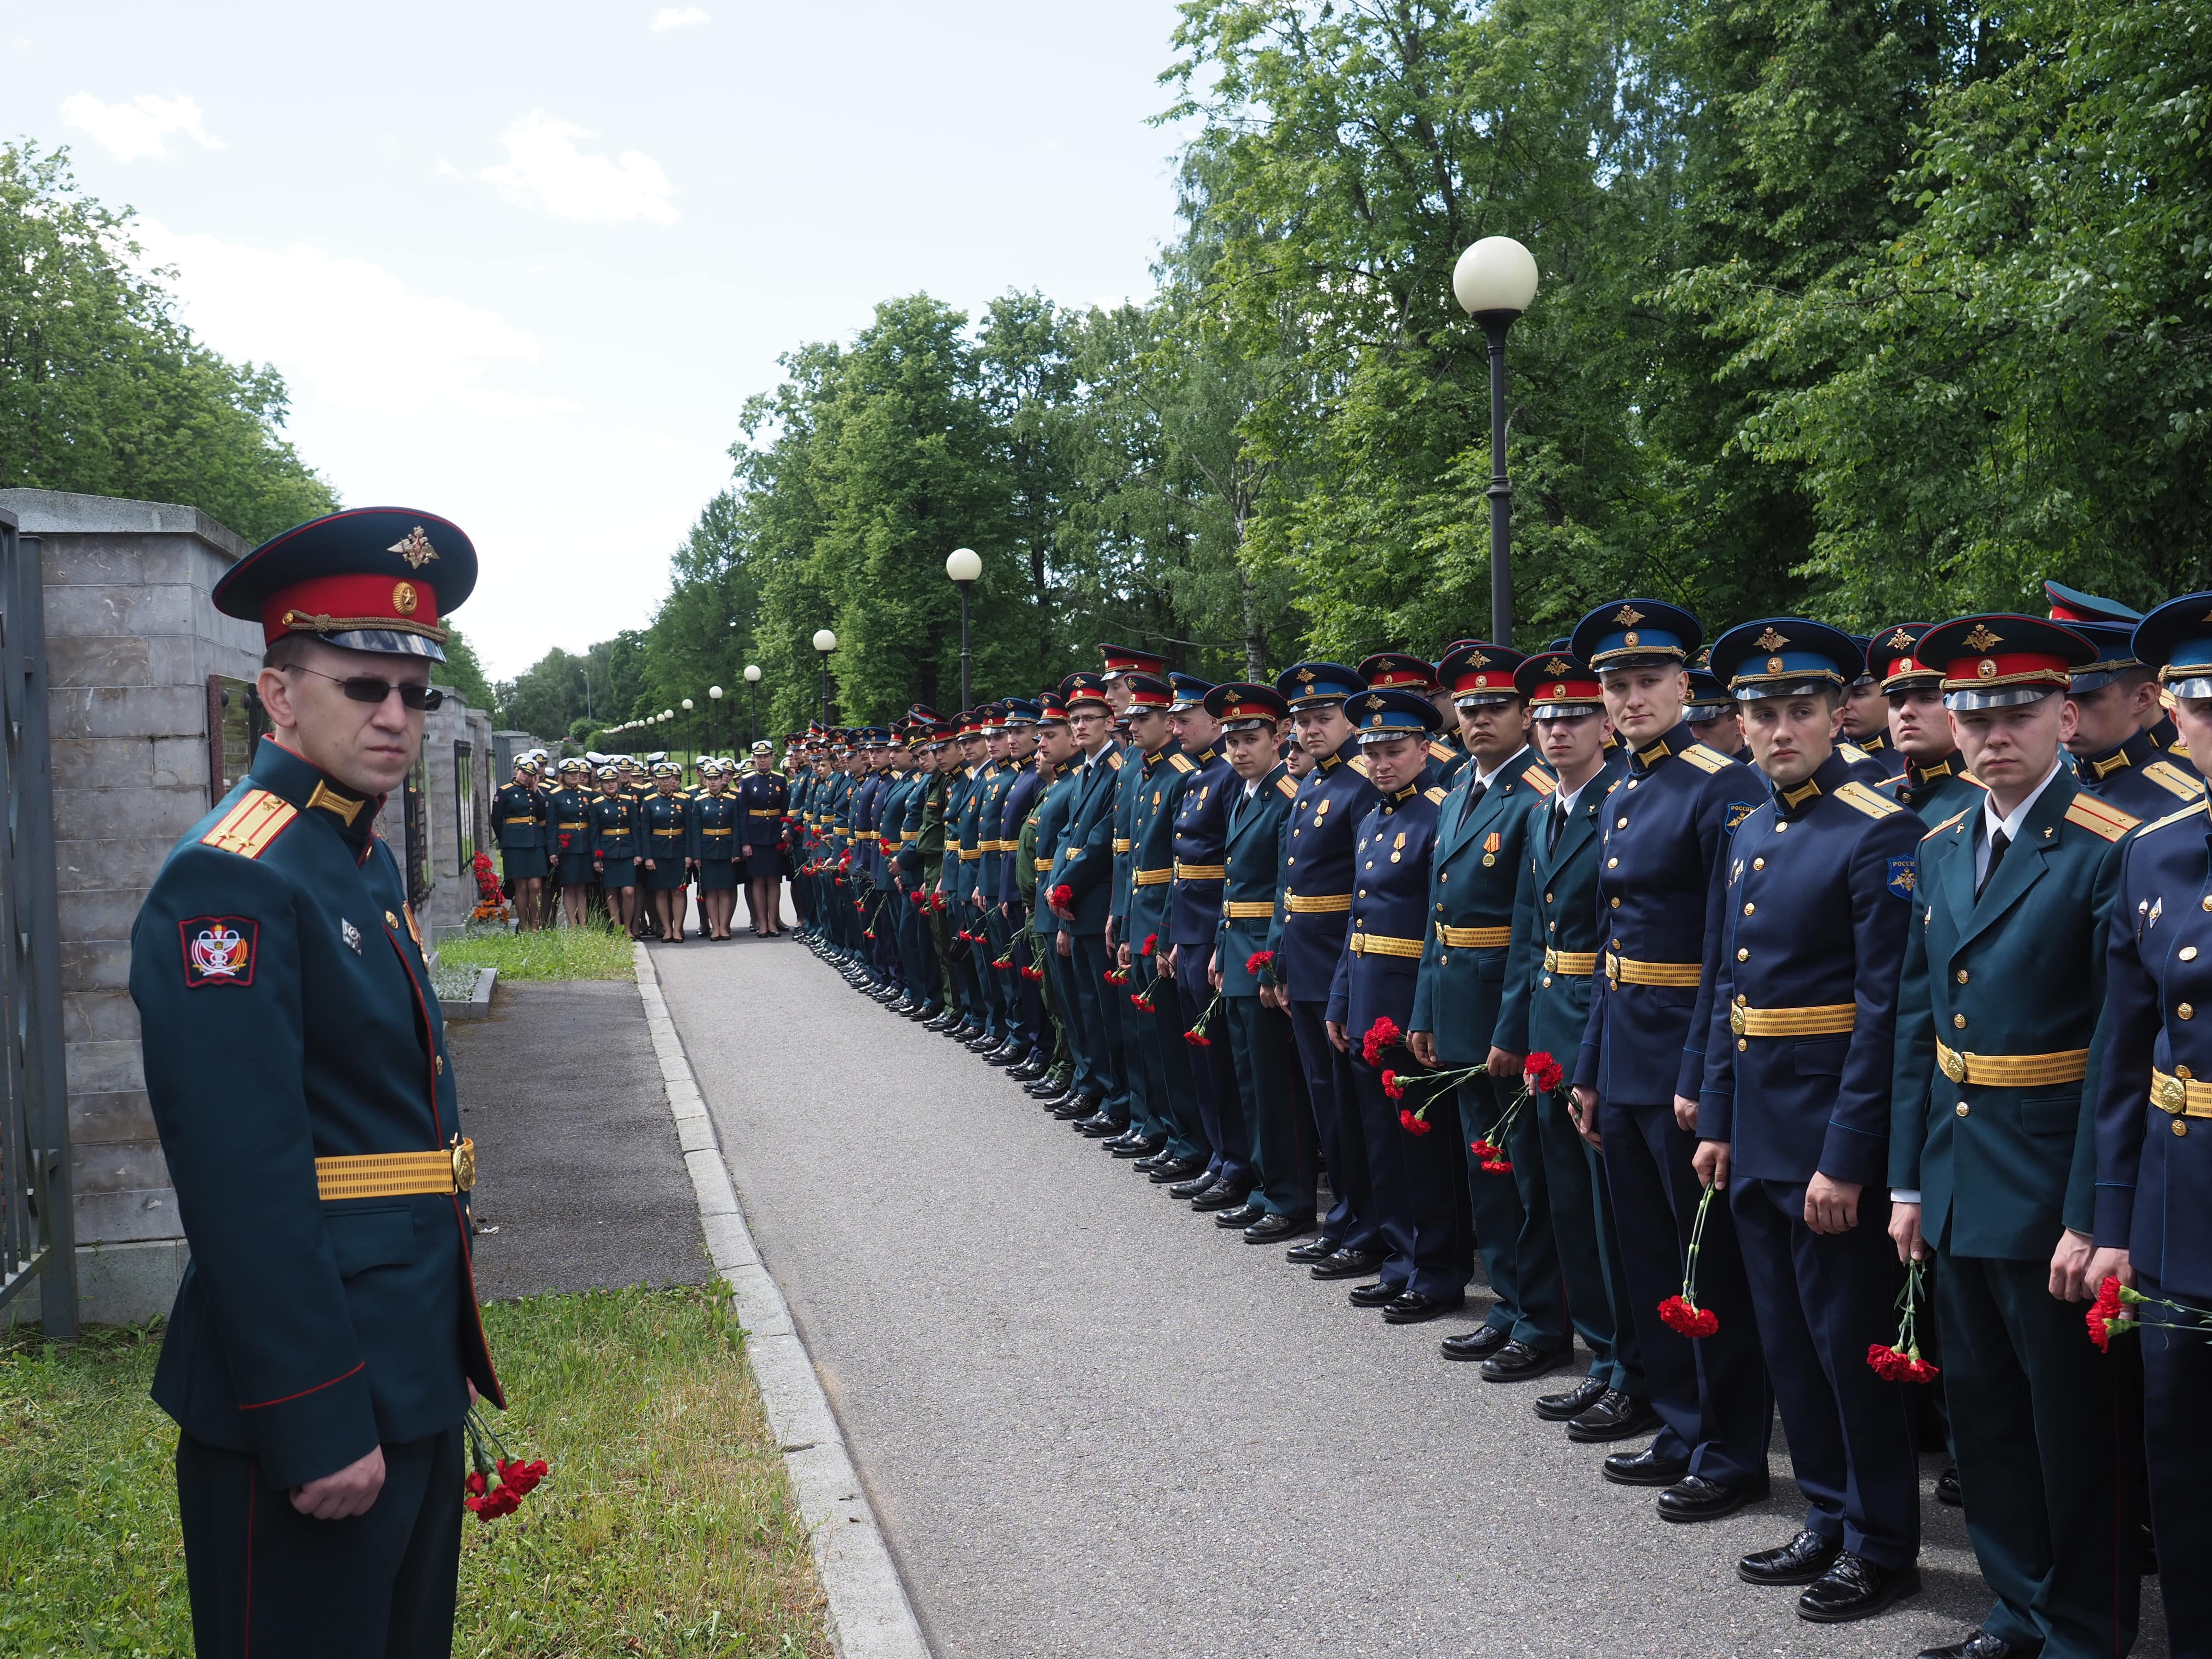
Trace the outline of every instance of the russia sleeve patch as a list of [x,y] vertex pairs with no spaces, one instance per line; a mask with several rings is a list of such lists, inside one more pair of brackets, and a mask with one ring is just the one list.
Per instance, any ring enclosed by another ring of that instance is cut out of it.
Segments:
[[179,922],[186,988],[194,988],[214,985],[251,986],[258,952],[258,921],[240,916],[223,915],[190,918]]
[[1901,900],[1909,901],[1912,898],[1916,878],[1917,860],[1915,856],[1892,857],[1887,861],[1887,887],[1892,893]]

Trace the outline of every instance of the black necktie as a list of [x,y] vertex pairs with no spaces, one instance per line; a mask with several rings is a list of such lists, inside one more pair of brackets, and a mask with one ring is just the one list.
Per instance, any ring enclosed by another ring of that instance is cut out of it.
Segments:
[[1563,830],[1565,819],[1565,805],[1555,799],[1548,816],[1546,846],[1547,853],[1555,850],[1557,842]]
[[2002,830],[1998,830],[1990,839],[1989,857],[1982,881],[1976,890],[1976,897],[1979,897],[1996,872],[2010,843],[2010,839]]

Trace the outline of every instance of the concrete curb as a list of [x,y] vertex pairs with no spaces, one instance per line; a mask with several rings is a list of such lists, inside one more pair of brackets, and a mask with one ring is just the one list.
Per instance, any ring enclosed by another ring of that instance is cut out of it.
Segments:
[[747,1334],[746,1351],[770,1427],[779,1442],[827,1597],[829,1632],[838,1659],[930,1659],[930,1653],[828,1401],[778,1286],[760,1260],[720,1152],[712,1120],[668,1012],[647,948],[641,943],[633,946],[640,995],[693,1185],[710,1260],[732,1290],[733,1306]]
[[471,995],[466,1000],[441,1000],[441,1012],[447,1021],[482,1019],[489,1018],[493,991],[500,970],[496,967],[477,969],[476,981]]

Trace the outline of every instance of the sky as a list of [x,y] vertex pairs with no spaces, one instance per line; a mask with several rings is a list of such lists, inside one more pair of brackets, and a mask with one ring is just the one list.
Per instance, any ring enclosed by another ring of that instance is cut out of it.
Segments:
[[1173,130],[1147,125],[1166,102],[1174,0],[938,0],[933,4],[459,3],[350,5],[0,1],[0,71],[9,91],[0,135],[70,148],[79,185],[108,204],[134,206],[148,258],[173,268],[183,319],[225,356],[276,364],[292,389],[289,436],[349,504],[419,506],[459,522],[478,548],[480,585],[456,618],[495,678],[647,621],[667,587],[667,560],[703,504],[726,483],[743,402],[778,380],[777,356],[809,340],[851,338],[882,298],[924,290],[971,313],[1008,289],[1035,289],[1074,307],[1145,296],[1158,247],[1174,235]]

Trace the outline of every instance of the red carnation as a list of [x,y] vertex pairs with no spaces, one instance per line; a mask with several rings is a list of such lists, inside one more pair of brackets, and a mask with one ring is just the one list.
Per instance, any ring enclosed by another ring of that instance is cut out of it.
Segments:
[[1672,1296],[1659,1304],[1659,1311],[1668,1328],[1687,1337],[1702,1338],[1716,1334],[1718,1328],[1717,1316],[1709,1310],[1699,1308],[1680,1296]]
[[2096,1298],[2085,1316],[2087,1327],[2091,1339],[2100,1351],[2108,1351],[2111,1338],[2133,1328],[2135,1322],[2124,1310],[2121,1287],[2116,1276],[2107,1275],[2101,1284]]
[[1381,1081],[1386,1097],[1394,1099],[1402,1098],[1406,1092],[1406,1086],[1399,1073],[1393,1070],[1386,1069],[1382,1073]]
[[1053,907],[1061,908],[1072,908],[1074,898],[1071,884],[1063,883],[1056,885],[1050,890],[1048,896],[1048,904]]
[[1887,1345],[1875,1344],[1869,1346],[1867,1353],[1867,1363],[1882,1380],[1896,1381],[1902,1376],[1907,1357]]
[[1195,1047],[1211,1047],[1211,1039],[1194,1030],[1184,1033],[1185,1041]]
[[1483,1172],[1493,1174],[1510,1173],[1514,1167],[1509,1159],[1484,1159],[1479,1166]]
[[1270,971],[1273,964],[1275,952],[1264,950],[1250,954],[1245,965],[1247,973],[1256,975]]
[[1493,1159],[1502,1155],[1502,1149],[1490,1142],[1486,1137],[1470,1142],[1469,1151],[1480,1159]]
[[1151,955],[1157,942],[1157,933],[1152,933],[1146,936],[1142,944],[1138,953],[1140,957]]
[[1395,1021],[1384,1017],[1375,1021],[1362,1038],[1361,1050],[1363,1057],[1370,1066],[1379,1066],[1383,1054],[1403,1042],[1403,1033]]
[[1402,1128],[1405,1132],[1418,1137],[1429,1133],[1433,1126],[1408,1109],[1401,1109],[1398,1117]]
[[1529,1054],[1524,1060],[1524,1079],[1530,1088],[1540,1092],[1553,1091],[1559,1087],[1563,1080],[1563,1067],[1549,1053],[1539,1051]]

